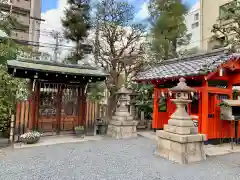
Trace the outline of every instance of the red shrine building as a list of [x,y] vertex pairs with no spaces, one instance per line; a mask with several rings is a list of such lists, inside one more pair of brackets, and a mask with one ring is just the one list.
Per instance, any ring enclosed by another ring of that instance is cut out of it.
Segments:
[[[220,119],[220,108],[219,104],[226,99],[233,99],[233,86],[237,86],[240,85],[240,54],[236,53],[230,53],[228,51],[221,49],[222,50],[217,50],[204,54],[199,54],[182,58],[167,60],[158,65],[138,74],[137,77],[137,82],[142,83],[149,83],[154,85],[154,104],[152,128],[155,129],[163,129],[164,124],[167,124],[169,119],[175,108],[175,104],[172,103],[170,99],[174,98],[169,88],[176,86],[180,77],[184,77],[188,86],[193,88],[197,91],[191,94],[192,103],[191,103],[186,107],[188,112],[197,123],[199,133],[203,133],[207,135],[208,141],[211,141],[229,139],[234,131],[235,124],[230,121]],[[238,132],[238,137],[240,137],[240,132]],[[237,121],[237,126],[240,126]]]

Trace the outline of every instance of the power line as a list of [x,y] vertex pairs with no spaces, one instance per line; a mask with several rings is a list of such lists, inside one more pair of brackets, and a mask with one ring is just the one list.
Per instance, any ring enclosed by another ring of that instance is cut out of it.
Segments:
[[56,62],[58,58],[60,41],[62,41],[62,39],[60,39],[59,34],[60,36],[60,32],[56,31],[52,31],[51,36],[52,34],[52,36],[56,41],[55,47],[54,50],[54,59]]

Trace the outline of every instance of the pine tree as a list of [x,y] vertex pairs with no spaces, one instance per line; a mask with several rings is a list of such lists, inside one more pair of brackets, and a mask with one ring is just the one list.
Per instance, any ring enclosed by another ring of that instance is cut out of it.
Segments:
[[68,0],[68,2],[69,8],[65,10],[65,16],[62,20],[62,24],[64,28],[64,34],[66,39],[73,41],[76,45],[75,50],[75,54],[72,58],[72,63],[77,63],[78,60],[81,60],[84,54],[83,47],[82,49],[82,44],[84,40],[88,35],[88,32],[91,27],[90,20],[90,4],[89,0]]
[[152,25],[152,34],[153,38],[152,43],[152,50],[155,52],[156,56],[159,60],[172,58],[177,56],[177,45],[186,44],[189,40],[185,37],[187,30],[186,26],[184,22],[184,16],[187,12],[186,6],[179,0],[151,0],[149,4],[149,9],[151,16],[150,21]]

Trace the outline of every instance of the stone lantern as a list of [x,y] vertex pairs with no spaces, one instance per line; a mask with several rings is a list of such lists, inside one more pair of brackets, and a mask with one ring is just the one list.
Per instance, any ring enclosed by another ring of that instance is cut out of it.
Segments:
[[128,105],[130,105],[130,97],[131,91],[125,87],[123,85],[116,94],[118,99],[118,106],[116,111],[120,112],[124,112],[128,111]]
[[116,109],[116,111],[110,122],[109,122],[107,134],[112,137],[117,138],[115,139],[120,139],[133,137],[137,137],[137,133],[136,129],[137,123],[129,112],[127,106],[130,105],[130,97],[131,91],[126,88],[123,85],[116,94],[117,94],[118,98],[118,105]]
[[206,140],[206,136],[202,134],[198,134],[198,130],[196,126],[195,128],[191,117],[186,111],[186,107],[191,101],[189,98],[191,92],[194,92],[195,90],[187,86],[184,78],[180,78],[178,85],[170,89],[171,92],[176,95],[176,98],[170,100],[176,104],[176,110],[171,116],[169,120],[167,125],[164,125],[164,130],[156,131],[157,139],[157,147],[155,153],[156,155],[161,156],[170,160],[179,163],[184,164],[207,159],[204,150],[204,141]]

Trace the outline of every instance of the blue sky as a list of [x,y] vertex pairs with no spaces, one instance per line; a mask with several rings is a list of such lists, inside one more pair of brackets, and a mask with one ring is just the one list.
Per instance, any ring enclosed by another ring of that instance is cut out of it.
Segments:
[[[42,0],[42,12],[45,12],[52,9],[56,9],[57,7],[57,1],[59,0]],[[137,13],[140,9],[142,5],[146,0],[127,0],[132,4],[133,4],[136,10]],[[194,5],[198,0],[184,0],[189,6],[190,7]]]

